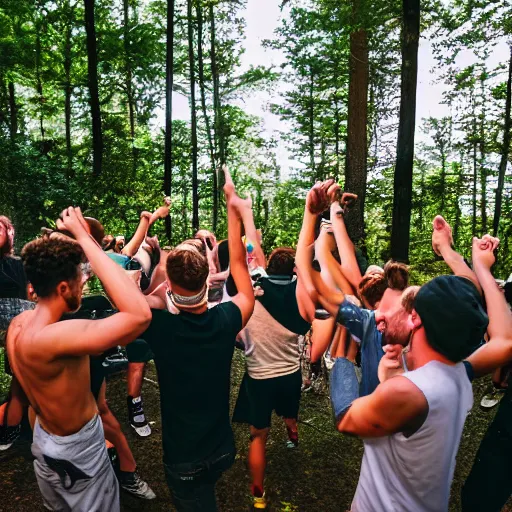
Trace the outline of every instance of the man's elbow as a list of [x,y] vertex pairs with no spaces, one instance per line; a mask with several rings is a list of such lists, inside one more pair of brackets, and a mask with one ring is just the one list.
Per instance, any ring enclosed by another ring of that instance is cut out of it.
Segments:
[[146,303],[144,307],[142,308],[141,309],[140,315],[138,315],[137,324],[138,322],[138,328],[140,328],[142,332],[148,328],[150,323],[152,319],[152,313],[150,308],[148,304]]

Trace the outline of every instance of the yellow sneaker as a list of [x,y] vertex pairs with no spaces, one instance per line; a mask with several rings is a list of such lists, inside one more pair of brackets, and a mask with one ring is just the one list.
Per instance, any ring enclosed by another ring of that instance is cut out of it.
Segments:
[[262,497],[257,497],[253,496],[253,505],[254,509],[258,509],[259,510],[268,508],[267,507],[267,503],[265,494],[264,492]]

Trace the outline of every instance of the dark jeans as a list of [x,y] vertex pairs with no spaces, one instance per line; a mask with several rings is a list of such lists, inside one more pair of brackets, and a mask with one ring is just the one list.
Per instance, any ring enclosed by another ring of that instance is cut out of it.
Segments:
[[499,512],[506,503],[512,492],[512,390],[508,390],[502,400],[494,420],[489,427],[478,450],[473,467],[462,489],[462,512]]
[[236,452],[234,448],[230,448],[219,451],[213,456],[203,462],[175,464],[164,464],[167,483],[169,487],[174,505],[178,512],[217,512],[217,507],[215,493],[215,486],[224,471],[230,468],[234,462]]

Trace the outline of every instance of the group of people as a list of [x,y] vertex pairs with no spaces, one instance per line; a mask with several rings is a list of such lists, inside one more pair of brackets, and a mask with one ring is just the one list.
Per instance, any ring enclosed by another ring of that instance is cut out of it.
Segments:
[[[506,367],[512,360],[512,313],[491,272],[499,240],[488,235],[473,240],[471,268],[455,250],[449,224],[439,215],[433,222],[432,249],[449,266],[454,275],[439,276],[420,287],[410,286],[408,266],[391,260],[383,267],[366,265],[357,255],[343,218],[358,197],[342,191],[333,180],[317,183],[308,193],[297,248],[278,247],[266,259],[253,218],[251,200],[239,198],[228,170],[224,168],[228,239],[220,242],[206,229],[168,251],[147,235],[152,223],[169,215],[169,199],[153,213],[143,212],[137,230],[127,244],[123,238],[106,235],[100,221],[83,216],[79,208],[67,207],[56,222],[56,227],[24,246],[20,259],[14,257],[14,227],[7,217],[0,217],[0,320],[6,328],[6,370],[13,376],[8,400],[0,409],[0,449],[9,449],[18,437],[23,416],[27,411],[33,433],[34,469],[45,507],[50,510],[119,511],[119,487],[145,500],[156,496],[139,474],[128,442],[106,402],[105,361],[124,346],[128,357],[127,398],[129,423],[141,438],[152,434],[141,399],[145,363],[155,360],[160,396],[164,470],[174,506],[180,511],[216,511],[215,483],[234,462],[236,449],[230,420],[250,425],[248,461],[254,509],[267,509],[265,486],[266,446],[273,411],[284,420],[290,450],[299,447],[298,420],[302,385],[299,339],[311,331],[311,361],[326,359],[335,429],[364,439],[364,453],[358,486],[351,506],[351,512],[446,512],[463,425],[474,401],[471,380]],[[511,396],[507,392],[480,448],[462,495],[463,511],[499,511],[512,492],[512,476],[509,469]],[[246,366],[232,418],[229,409],[231,366],[235,346],[244,350]],[[95,288],[91,275],[101,283],[101,295],[89,293]]]

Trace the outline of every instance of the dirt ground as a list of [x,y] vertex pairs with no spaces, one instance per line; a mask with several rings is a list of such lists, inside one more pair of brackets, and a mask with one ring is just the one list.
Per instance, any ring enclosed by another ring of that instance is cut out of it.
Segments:
[[[334,429],[327,394],[304,393],[300,416],[300,447],[293,450],[286,448],[286,432],[281,420],[275,416],[268,446],[268,461],[266,489],[270,502],[268,510],[286,512],[317,512],[344,511],[348,509],[357,484],[363,449],[359,440],[338,434]],[[157,495],[157,499],[150,502],[141,501],[122,493],[122,511],[173,511],[163,473],[158,388],[150,382],[145,382],[143,392],[146,414],[153,423],[153,435],[146,440],[137,439],[127,423],[124,374],[109,379],[108,394],[110,407],[120,421],[132,447],[141,476],[147,480]],[[0,511],[35,512],[44,510],[33,472],[29,441],[24,440],[0,456]],[[251,510],[249,496],[249,474],[246,466],[248,430],[245,426],[234,425],[238,453],[235,464],[223,477],[216,488],[220,512],[239,512]],[[476,451],[493,413],[483,412],[478,405],[488,380],[475,384],[475,405],[467,420],[458,457],[449,512],[460,511],[459,499],[461,487],[471,467]],[[236,351],[233,367],[231,402],[233,407],[243,373],[243,358],[240,351]],[[151,363],[147,373],[148,378],[156,381],[155,370]]]

